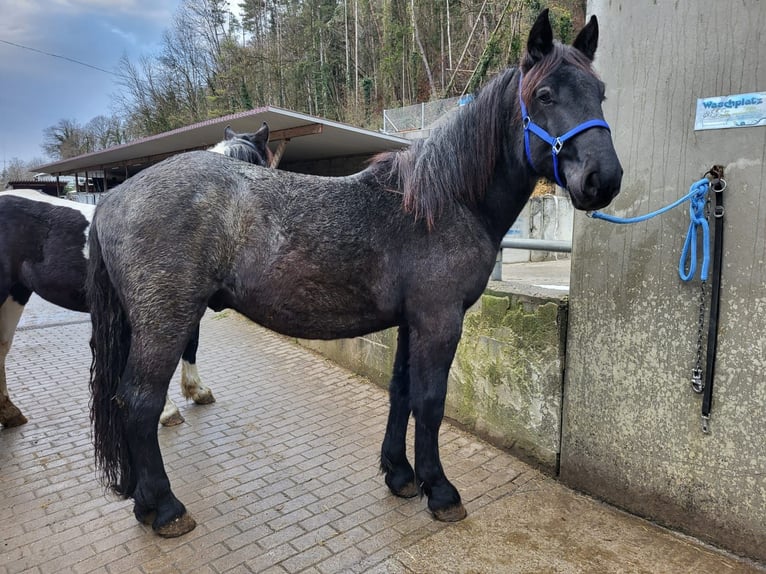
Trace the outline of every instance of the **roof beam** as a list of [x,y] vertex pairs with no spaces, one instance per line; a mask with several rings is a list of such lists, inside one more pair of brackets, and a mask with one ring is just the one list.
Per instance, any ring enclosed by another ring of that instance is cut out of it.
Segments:
[[318,123],[313,123],[301,126],[279,130],[270,131],[269,137],[269,141],[289,140],[296,137],[319,134],[323,133],[323,125]]
[[269,142],[279,142],[277,149],[274,153],[270,163],[268,167],[277,168],[287,144],[292,138],[320,134],[323,132],[323,125],[318,123],[314,123],[296,127],[273,131],[269,133]]

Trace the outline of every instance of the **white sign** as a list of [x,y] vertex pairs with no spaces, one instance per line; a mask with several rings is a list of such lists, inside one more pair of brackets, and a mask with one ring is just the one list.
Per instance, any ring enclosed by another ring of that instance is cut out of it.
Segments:
[[695,130],[702,130],[759,126],[766,126],[766,92],[742,94],[697,99],[696,107]]

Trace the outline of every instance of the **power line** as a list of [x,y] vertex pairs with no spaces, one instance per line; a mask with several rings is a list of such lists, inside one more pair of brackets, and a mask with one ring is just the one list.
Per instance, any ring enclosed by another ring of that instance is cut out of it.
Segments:
[[35,52],[48,56],[61,59],[83,66],[121,78],[125,78],[122,75],[76,59],[65,56],[44,51],[39,49],[0,39],[0,43],[2,43]]

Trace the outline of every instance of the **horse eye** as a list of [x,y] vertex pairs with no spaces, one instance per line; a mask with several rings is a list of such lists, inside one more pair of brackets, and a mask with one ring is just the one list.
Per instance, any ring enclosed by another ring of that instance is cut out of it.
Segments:
[[539,101],[544,104],[549,104],[553,102],[552,93],[550,88],[544,87],[537,90],[536,96]]

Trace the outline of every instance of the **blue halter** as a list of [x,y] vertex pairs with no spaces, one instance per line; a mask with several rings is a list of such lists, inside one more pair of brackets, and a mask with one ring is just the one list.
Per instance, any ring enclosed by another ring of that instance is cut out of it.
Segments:
[[604,128],[610,130],[608,124],[603,120],[594,119],[586,121],[571,129],[559,137],[554,137],[541,127],[533,122],[528,114],[524,101],[521,94],[522,90],[523,73],[519,72],[519,99],[524,130],[524,139],[526,155],[531,168],[536,171],[531,155],[529,136],[530,131],[551,146],[553,163],[553,170],[556,182],[562,188],[566,187],[562,182],[559,175],[558,164],[558,155],[566,141],[578,134],[591,128],[598,127]]

